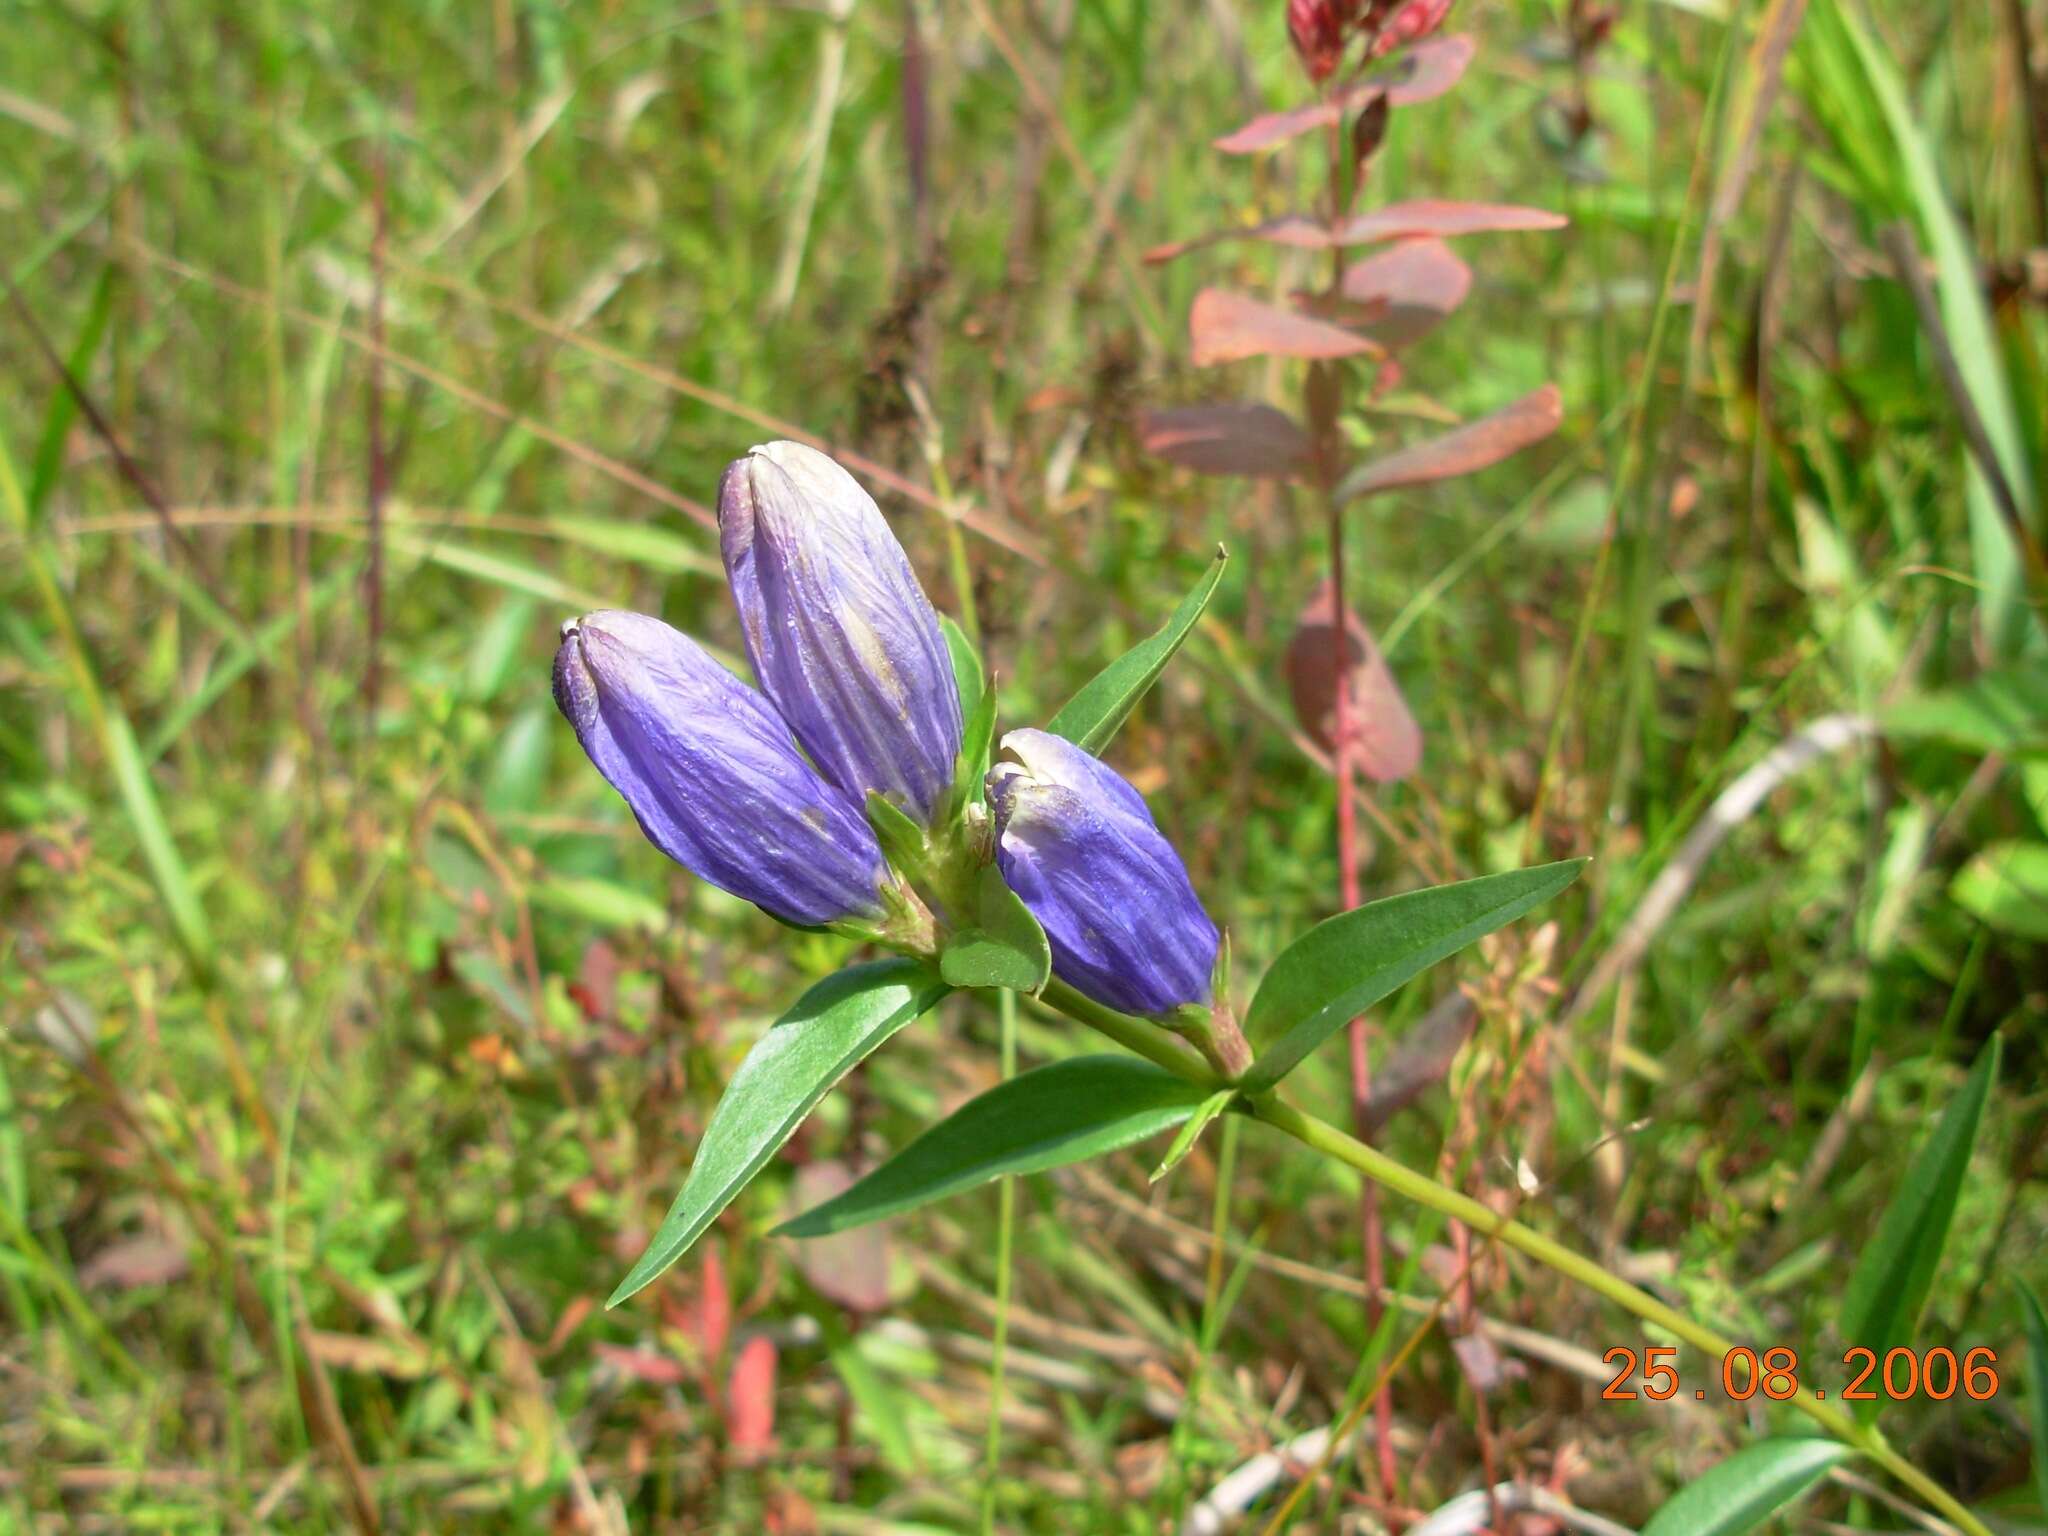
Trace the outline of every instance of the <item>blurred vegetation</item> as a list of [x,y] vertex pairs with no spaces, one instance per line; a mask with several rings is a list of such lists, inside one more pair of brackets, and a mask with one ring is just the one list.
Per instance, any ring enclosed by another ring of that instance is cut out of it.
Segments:
[[[1216,1137],[1149,1189],[1157,1147],[1019,1187],[1012,1289],[998,1308],[994,1194],[921,1211],[865,1247],[769,1239],[797,1184],[866,1164],[998,1072],[991,1011],[956,997],[838,1092],[688,1263],[616,1313],[600,1305],[667,1204],[722,1081],[783,1000],[842,956],[694,882],[646,846],[553,714],[545,674],[559,620],[595,605],[652,610],[736,654],[737,629],[702,515],[723,463],[789,421],[964,508],[976,611],[1011,724],[1032,723],[1167,611],[1221,540],[1236,557],[1208,621],[1116,746],[1231,934],[1238,984],[1337,901],[1330,782],[1293,730],[1278,659],[1325,558],[1320,515],[1274,484],[1198,479],[1140,454],[1135,407],[1225,393],[1187,366],[1179,315],[1239,254],[1146,269],[1144,245],[1284,209],[1306,193],[1293,158],[1222,161],[1207,140],[1302,93],[1276,1],[970,0],[960,5],[233,6],[57,0],[0,9],[0,257],[15,287],[0,335],[0,1525],[25,1530],[976,1530],[996,1314],[1008,1329],[992,1519],[1015,1531],[1168,1531],[1228,1468],[1336,1416],[1389,1356],[1362,1332],[1356,1187],[1277,1142]],[[2047,903],[2048,767],[1919,735],[1853,745],[1786,779],[1701,867],[1697,885],[1611,992],[1578,993],[1714,795],[1805,724],[2042,659],[2026,578],[1969,469],[1961,418],[1884,232],[1915,230],[1965,376],[2023,481],[2045,479],[2041,157],[2009,26],[2048,36],[2043,7],[1814,4],[1762,114],[1757,34],[1787,7],[1739,0],[1631,4],[1605,47],[1575,65],[1550,3],[1464,0],[1479,62],[1453,96],[1395,114],[1372,194],[1510,198],[1568,212],[1567,232],[1469,241],[1477,291],[1356,435],[1362,448],[1559,380],[1565,431],[1481,478],[1375,500],[1354,523],[1352,601],[1378,630],[1429,741],[1421,775],[1371,794],[1369,893],[1575,853],[1597,861],[1568,899],[1398,996],[1374,1022],[1386,1051],[1458,987],[1479,1004],[1471,1043],[1382,1140],[1756,1343],[1796,1347],[1810,1385],[1846,1385],[1834,1308],[1912,1148],[1995,1031],[2007,1049],[1920,1338],[2000,1350],[1999,1395],[1888,1409],[1893,1440],[1968,1501],[2035,1526],[2015,1273],[2048,1288],[2042,1154]],[[1403,1511],[1430,1510],[1498,1463],[1629,1525],[1772,1417],[1762,1405],[1603,1403],[1601,1352],[1654,1342],[1545,1273],[1486,1258],[1476,1308],[1540,1338],[1477,1373],[1437,1330],[1394,1377]],[[877,486],[937,602],[958,613],[944,515]],[[1389,1208],[1397,1288],[1434,1299],[1447,1235]],[[1385,1511],[1365,1472],[1341,1459],[1297,1529],[1337,1530]],[[1880,1498],[1834,1483],[1790,1519],[1794,1529],[1907,1529]],[[1297,1081],[1341,1116],[1344,1068],[1334,1052]],[[1086,1047],[1027,1012],[1027,1061]],[[1282,398],[1283,368],[1237,365],[1238,392]],[[1937,182],[1959,222],[1945,248],[1927,198]]]

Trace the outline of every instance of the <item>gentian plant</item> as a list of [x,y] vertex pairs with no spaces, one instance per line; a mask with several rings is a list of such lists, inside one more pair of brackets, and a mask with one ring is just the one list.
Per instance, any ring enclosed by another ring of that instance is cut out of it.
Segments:
[[[873,500],[837,463],[797,443],[760,447],[728,469],[719,498],[723,556],[761,688],[739,679],[694,642],[653,617],[604,611],[565,624],[554,672],[555,697],[586,752],[658,847],[689,870],[794,927],[837,931],[887,952],[811,986],[750,1049],[712,1114],[683,1187],[652,1241],[610,1299],[623,1302],[680,1258],[846,1071],[953,991],[1024,993],[1124,1048],[1039,1066],[973,1099],[842,1192],[783,1225],[795,1237],[839,1232],[1003,1176],[1054,1168],[1177,1129],[1161,1167],[1171,1167],[1220,1114],[1242,1114],[1557,1270],[1718,1358],[1733,1346],[1591,1261],[1291,1105],[1285,1078],[1349,1020],[1433,964],[1566,889],[1584,861],[1564,862],[1405,893],[1332,917],[1284,948],[1238,1013],[1224,940],[1137,790],[1099,756],[1199,618],[1222,573],[1222,554],[1161,631],[1110,665],[1040,728],[996,733],[996,695],[965,635],[935,612]],[[1796,1403],[1945,1507],[1946,1495],[1885,1447],[1880,1436],[1802,1390]]]

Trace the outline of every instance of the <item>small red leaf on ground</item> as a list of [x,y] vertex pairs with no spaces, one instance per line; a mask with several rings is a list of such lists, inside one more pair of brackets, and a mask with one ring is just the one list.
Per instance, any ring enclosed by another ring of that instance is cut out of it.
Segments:
[[1243,402],[1144,411],[1138,424],[1144,450],[1202,474],[1284,478],[1295,473],[1311,448],[1307,435],[1292,419],[1269,405]]
[[[873,1313],[884,1309],[890,1303],[888,1226],[877,1222],[827,1237],[796,1241],[792,1249],[796,1263],[810,1284],[826,1297],[855,1312]],[[828,1160],[812,1163],[799,1170],[793,1182],[793,1211],[805,1211],[844,1192],[854,1181],[844,1164]]]
[[1347,268],[1340,291],[1347,302],[1369,308],[1373,317],[1367,322],[1373,334],[1392,348],[1407,347],[1431,331],[1466,300],[1474,278],[1470,268],[1439,239],[1404,241]]
[[1451,1348],[1466,1378],[1476,1392],[1484,1394],[1494,1392],[1507,1381],[1509,1373],[1506,1362],[1497,1347],[1487,1335],[1477,1332],[1455,1334],[1451,1339]]
[[190,1267],[185,1247],[161,1235],[149,1234],[119,1240],[93,1255],[79,1270],[78,1279],[86,1289],[107,1288],[125,1290],[167,1284],[182,1277]]
[[1423,745],[1420,729],[1372,636],[1353,612],[1342,612],[1342,641],[1333,587],[1326,581],[1302,611],[1287,651],[1286,672],[1297,718],[1303,729],[1325,750],[1335,752],[1337,687],[1340,674],[1348,678],[1353,759],[1366,776],[1381,783],[1405,778],[1419,766]]
[[558,1318],[545,1342],[537,1352],[540,1356],[548,1356],[559,1350],[590,1316],[597,1306],[596,1298],[586,1295],[573,1298]]
[[729,1447],[742,1460],[757,1458],[772,1449],[777,1356],[773,1340],[759,1333],[748,1339],[741,1349],[731,1375],[726,1409]]
[[1547,385],[1504,408],[1442,436],[1406,448],[1354,471],[1339,488],[1340,500],[1348,500],[1393,489],[1462,476],[1490,466],[1557,431],[1562,415],[1561,397],[1556,385]]
[[703,1257],[697,1273],[695,1292],[686,1298],[664,1299],[664,1319],[693,1341],[705,1362],[715,1361],[723,1354],[729,1338],[732,1318],[732,1306],[718,1242],[707,1242],[701,1250]]
[[1378,343],[1327,323],[1227,290],[1206,287],[1197,297],[1190,313],[1189,327],[1194,364],[1204,366],[1268,355],[1327,360],[1383,351]]
[[1475,43],[1469,35],[1461,34],[1428,40],[1414,48],[1392,69],[1352,83],[1325,100],[1295,110],[1261,115],[1212,143],[1222,153],[1243,155],[1273,148],[1303,134],[1333,124],[1377,94],[1385,93],[1389,107],[1412,105],[1443,95],[1459,82],[1475,54]]
[[661,1386],[681,1385],[686,1379],[686,1373],[680,1362],[654,1351],[634,1349],[603,1342],[593,1344],[593,1353],[601,1360],[624,1375],[643,1384]]

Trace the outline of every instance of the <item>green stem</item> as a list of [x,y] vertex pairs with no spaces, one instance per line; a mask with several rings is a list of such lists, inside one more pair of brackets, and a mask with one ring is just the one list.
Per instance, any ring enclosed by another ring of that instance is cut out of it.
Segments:
[[[983,1536],[994,1536],[1002,1444],[1001,1414],[1005,1380],[1006,1349],[1011,1288],[1013,1234],[1015,1219],[1015,1179],[1005,1178],[999,1182],[999,1218],[997,1242],[995,1309],[991,1367],[989,1415],[986,1433],[984,1485],[981,1514]],[[1006,1081],[1015,1076],[1017,1060],[1017,1020],[1016,993],[1002,989],[998,993],[1002,1079]]]
[[[1377,1150],[1341,1130],[1286,1103],[1276,1092],[1245,1100],[1250,1115],[1326,1157],[1349,1166],[1386,1189],[1461,1223],[1518,1251],[1721,1362],[1737,1346],[1586,1257]],[[1882,1433],[1801,1387],[1786,1401],[1843,1443],[1872,1460],[1969,1536],[1991,1536],[1990,1530],[1955,1497],[1893,1449]],[[1047,1004],[1177,1075],[1211,1087],[1224,1081],[1165,1030],[1096,1003],[1055,978],[1041,995]]]
[[1206,1063],[1198,1059],[1175,1035],[1142,1019],[1113,1010],[1090,999],[1055,977],[1045,987],[1040,997],[1049,1006],[1100,1032],[1129,1050],[1182,1077],[1212,1087],[1221,1087],[1223,1080]]
[[[1513,1248],[1719,1360],[1737,1346],[1730,1341],[1557,1242],[1408,1167],[1337,1129],[1270,1095],[1250,1102],[1253,1116],[1328,1157],[1344,1163],[1393,1192],[1461,1222]],[[1990,1536],[1989,1530],[1947,1491],[1897,1453],[1874,1426],[1864,1425],[1802,1386],[1787,1401],[1838,1439],[1879,1464],[1952,1523],[1975,1536]]]

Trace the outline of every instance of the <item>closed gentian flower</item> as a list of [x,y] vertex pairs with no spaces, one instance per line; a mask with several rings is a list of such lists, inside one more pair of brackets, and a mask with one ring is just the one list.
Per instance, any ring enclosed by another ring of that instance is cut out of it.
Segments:
[[1043,926],[1050,943],[1055,975],[1087,996],[1129,1014],[1160,1014],[1209,1001],[1220,936],[1195,893],[1181,859],[1158,829],[1139,793],[1109,766],[1066,740],[1039,730],[1024,729],[1006,733],[1001,744],[1004,757],[988,774],[986,785],[996,833],[995,860],[1005,879]]
[[824,777],[859,803],[873,789],[895,797],[917,818],[928,822],[951,786],[963,733],[957,685],[936,613],[871,496],[830,457],[798,443],[781,440],[755,449],[728,467],[720,488],[719,518],[723,558],[743,624],[746,647],[761,684]]
[[769,702],[680,632],[647,615],[607,610],[566,624],[554,668],[554,697],[589,757],[628,804],[646,835],[664,853],[715,886],[752,902],[785,922],[807,927],[880,916],[884,859],[862,808],[822,779],[796,749],[786,725]]

